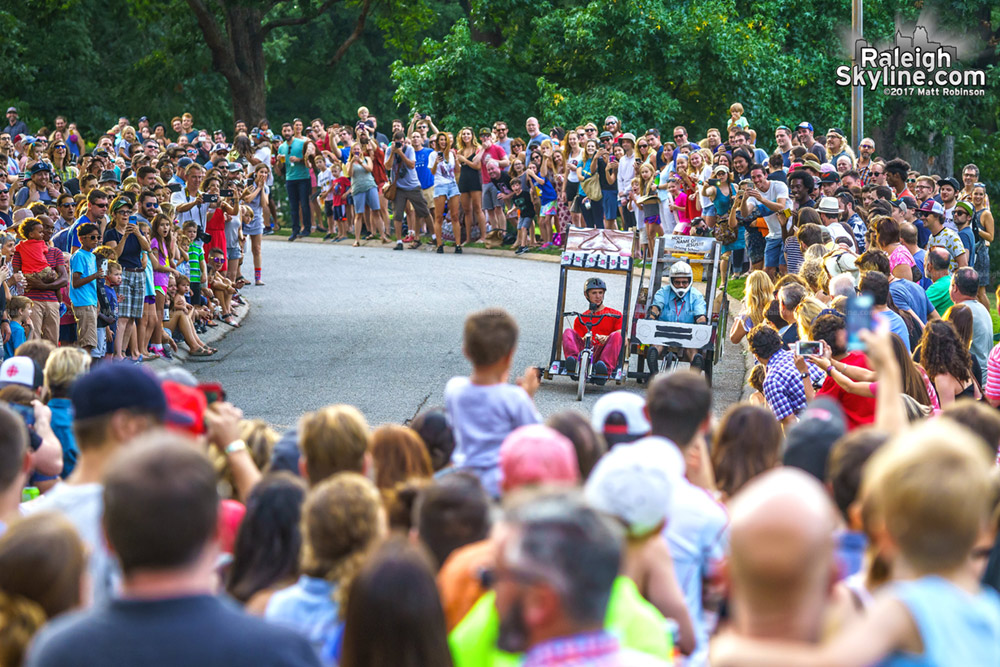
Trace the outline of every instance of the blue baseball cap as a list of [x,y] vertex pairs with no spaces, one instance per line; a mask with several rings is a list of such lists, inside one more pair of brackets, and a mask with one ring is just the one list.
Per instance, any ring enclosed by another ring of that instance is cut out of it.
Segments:
[[801,122],[796,128],[797,130],[802,129],[806,129],[810,131],[810,132],[814,131],[814,128],[812,124],[808,122]]
[[154,375],[130,364],[113,362],[103,364],[76,380],[71,389],[71,401],[75,411],[76,419],[80,420],[108,415],[121,410],[130,410],[151,415],[161,421],[165,418],[167,411],[166,398],[160,382]]

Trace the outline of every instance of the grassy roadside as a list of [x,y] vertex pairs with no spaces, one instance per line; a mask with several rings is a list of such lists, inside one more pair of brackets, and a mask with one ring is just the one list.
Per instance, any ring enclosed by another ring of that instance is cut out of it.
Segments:
[[[530,251],[533,254],[540,254],[556,256],[561,254],[561,248],[537,249]],[[289,227],[283,227],[272,235],[278,237],[288,237],[292,234]],[[325,232],[313,231],[307,238],[321,239],[325,236]],[[487,247],[481,242],[467,243],[465,247],[484,249]],[[513,256],[514,252],[514,246],[502,246],[493,250],[507,251]],[[454,247],[456,243],[448,241],[443,244],[447,247]],[[303,235],[299,238],[306,238]],[[426,239],[423,243],[427,244]]]

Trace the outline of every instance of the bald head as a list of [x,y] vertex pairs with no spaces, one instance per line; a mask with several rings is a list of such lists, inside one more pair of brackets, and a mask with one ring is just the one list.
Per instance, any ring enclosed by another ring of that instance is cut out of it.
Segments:
[[836,510],[822,486],[811,476],[793,468],[779,468],[757,477],[735,496],[730,507],[730,566],[733,614],[737,632],[750,636],[814,641],[818,639],[823,612],[836,572],[834,557],[834,531],[837,525]]

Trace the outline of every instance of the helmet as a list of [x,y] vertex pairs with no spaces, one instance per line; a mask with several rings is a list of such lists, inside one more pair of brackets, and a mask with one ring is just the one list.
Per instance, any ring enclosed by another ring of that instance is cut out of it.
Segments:
[[[693,273],[689,264],[684,261],[677,261],[670,266],[669,273],[671,288],[679,298],[683,298],[690,289],[693,281]],[[688,284],[683,287],[678,287],[674,285],[675,278],[688,278]]]
[[586,281],[584,291],[584,295],[587,296],[587,293],[592,289],[607,289],[605,282],[601,278],[597,277],[591,277]]

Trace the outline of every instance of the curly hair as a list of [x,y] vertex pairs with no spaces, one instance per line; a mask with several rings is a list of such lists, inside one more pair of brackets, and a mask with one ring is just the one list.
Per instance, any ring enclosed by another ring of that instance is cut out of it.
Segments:
[[920,364],[932,379],[938,375],[945,374],[950,374],[959,382],[963,384],[971,379],[972,375],[971,370],[972,362],[969,350],[962,342],[953,324],[942,320],[935,320],[926,325],[921,341]]
[[304,540],[301,560],[303,573],[336,584],[333,596],[343,615],[348,587],[367,557],[371,548],[384,535],[386,519],[381,497],[374,484],[360,474],[352,472],[341,472],[324,481],[309,493],[302,511],[302,532]]

